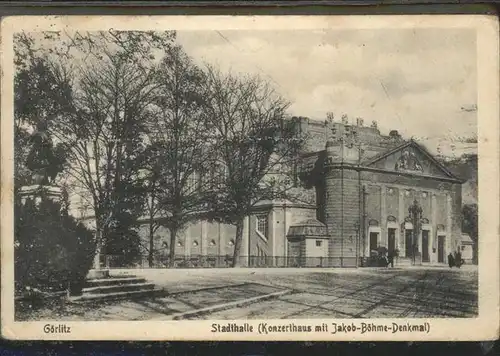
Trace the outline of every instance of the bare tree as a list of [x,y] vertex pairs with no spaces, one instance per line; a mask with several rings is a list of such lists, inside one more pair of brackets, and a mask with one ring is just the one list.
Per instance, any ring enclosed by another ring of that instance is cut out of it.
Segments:
[[170,32],[161,33],[125,31],[103,31],[71,34],[61,33],[50,33],[37,41],[48,41],[55,46],[35,46],[38,42],[32,40],[26,35],[21,36],[22,42],[28,44],[19,52],[20,66],[33,54],[44,56],[51,64],[56,77],[72,79],[71,109],[63,115],[54,115],[49,126],[52,135],[60,142],[64,142],[69,158],[70,166],[67,172],[74,187],[87,197],[94,213],[97,249],[94,267],[99,268],[100,254],[104,240],[111,236],[123,236],[124,224],[132,224],[140,213],[141,201],[139,179],[136,168],[137,159],[144,148],[145,123],[149,121],[156,85],[154,81],[157,65],[155,54],[159,51],[168,49],[176,33]]
[[[149,126],[149,137],[150,145],[147,150],[146,166],[145,170],[149,188],[149,204],[148,209],[149,227],[149,259],[151,265],[153,256],[153,244],[154,232],[160,224],[170,231],[169,256],[169,264],[174,267],[177,234],[189,222],[197,219],[206,211],[208,195],[208,181],[203,178],[207,170],[207,156],[210,150],[207,120],[203,110],[204,98],[201,91],[205,78],[204,74],[179,47],[173,47],[166,52],[157,74],[157,81],[159,86],[155,92],[155,115]],[[160,212],[162,217],[160,222],[156,219]]]
[[[284,167],[289,167],[303,141],[296,134],[292,121],[287,120],[285,112],[289,105],[269,84],[258,77],[244,76],[237,76],[233,74],[224,74],[212,67],[207,68],[207,83],[205,97],[207,101],[206,110],[211,126],[212,141],[217,143],[217,154],[213,156],[213,165],[224,167],[224,178],[219,180],[219,188],[212,207],[214,218],[236,226],[233,266],[239,266],[244,218],[250,214],[255,204],[264,199],[285,198],[288,190],[293,186],[293,180],[287,178]],[[275,174],[282,169],[281,174]]]

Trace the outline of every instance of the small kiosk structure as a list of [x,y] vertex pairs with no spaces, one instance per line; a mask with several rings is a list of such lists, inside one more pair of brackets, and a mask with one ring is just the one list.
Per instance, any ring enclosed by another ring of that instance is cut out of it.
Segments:
[[290,226],[287,236],[288,244],[288,267],[328,267],[329,237],[327,226],[323,223],[315,219],[309,219]]

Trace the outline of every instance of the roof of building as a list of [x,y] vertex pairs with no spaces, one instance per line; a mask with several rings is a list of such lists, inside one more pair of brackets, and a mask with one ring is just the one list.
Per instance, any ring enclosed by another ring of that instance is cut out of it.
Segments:
[[408,140],[410,141],[406,141],[389,149],[388,150],[377,155],[363,162],[364,165],[370,165],[388,156],[397,151],[402,150],[407,147],[411,146],[415,148],[420,151],[423,155],[435,165],[447,176],[454,179],[461,180],[457,177],[451,172],[442,164],[431,154],[427,150],[424,146],[418,143],[412,139]]
[[472,244],[474,243],[469,234],[465,233],[462,233],[461,238],[462,245],[463,244]]
[[323,223],[316,219],[308,219],[306,220],[301,221],[298,223],[292,225],[295,226],[318,226],[323,227],[327,225]]
[[292,225],[289,229],[287,236],[291,237],[296,236],[328,236],[328,231],[327,226],[323,223],[315,219],[308,219]]

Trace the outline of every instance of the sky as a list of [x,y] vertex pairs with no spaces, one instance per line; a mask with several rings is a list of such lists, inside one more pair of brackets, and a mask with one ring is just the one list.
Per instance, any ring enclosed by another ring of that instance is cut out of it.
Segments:
[[457,138],[477,135],[477,110],[476,41],[474,29],[400,29],[268,31],[177,31],[177,41],[197,63],[217,64],[222,70],[257,74],[270,81],[281,94],[291,102],[290,114],[324,121],[327,112],[332,112],[339,121],[342,114],[347,114],[352,121],[361,116],[367,125],[376,120],[382,133],[387,134],[389,130],[397,130],[406,138],[414,137],[435,153],[453,155],[475,148],[475,145],[461,143]]

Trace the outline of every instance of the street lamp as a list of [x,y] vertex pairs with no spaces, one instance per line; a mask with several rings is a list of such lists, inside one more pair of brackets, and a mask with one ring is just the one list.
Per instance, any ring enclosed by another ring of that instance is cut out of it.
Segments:
[[413,264],[415,264],[416,258],[416,247],[420,225],[422,215],[422,211],[423,211],[419,204],[417,200],[414,200],[413,204],[408,209],[410,217],[411,220],[413,225],[412,244],[412,256]]

